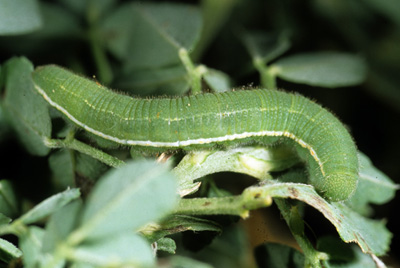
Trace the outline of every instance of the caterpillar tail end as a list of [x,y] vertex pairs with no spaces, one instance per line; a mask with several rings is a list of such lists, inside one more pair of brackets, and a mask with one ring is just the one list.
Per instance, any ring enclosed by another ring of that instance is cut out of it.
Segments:
[[349,199],[355,192],[357,188],[358,180],[358,176],[353,174],[332,174],[323,180],[324,182],[321,187],[315,186],[318,192],[322,194],[324,198],[332,202],[336,202],[345,201]]

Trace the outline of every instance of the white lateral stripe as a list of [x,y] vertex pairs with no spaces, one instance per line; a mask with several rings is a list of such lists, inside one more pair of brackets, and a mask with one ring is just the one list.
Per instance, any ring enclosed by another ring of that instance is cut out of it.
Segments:
[[232,141],[232,140],[266,136],[277,137],[283,136],[292,139],[302,147],[308,150],[319,166],[322,174],[325,176],[322,162],[317,155],[316,151],[308,144],[303,140],[299,138],[292,133],[287,131],[271,131],[245,132],[238,134],[233,134],[211,138],[203,138],[179,141],[171,142],[162,142],[147,140],[149,141],[136,140],[122,139],[105,134],[86,125],[78,120],[64,108],[55,102],[47,95],[45,91],[35,84],[35,87],[45,100],[68,117],[72,121],[89,132],[105,139],[113,141],[120,144],[126,145],[137,146],[160,147],[179,148],[194,145],[208,144],[216,142]]

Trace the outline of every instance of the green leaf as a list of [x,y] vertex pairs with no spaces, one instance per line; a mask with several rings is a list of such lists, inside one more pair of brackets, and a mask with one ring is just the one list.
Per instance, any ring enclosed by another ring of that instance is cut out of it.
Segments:
[[177,233],[188,231],[198,232],[205,231],[209,231],[218,233],[218,234],[222,232],[222,227],[218,224],[216,222],[200,218],[190,216],[178,215],[173,215],[164,220],[160,225],[154,226],[151,224],[144,227],[140,231],[147,239],[153,242],[157,241],[163,237]]
[[176,244],[174,240],[173,239],[164,237],[165,238],[158,239],[156,243],[157,243],[157,251],[164,251],[171,254],[175,254],[176,252]]
[[349,86],[357,85],[363,82],[366,76],[366,66],[363,60],[359,57],[351,54],[334,52],[320,52],[318,53],[309,53],[299,54],[283,58],[274,63],[271,67],[279,78],[292,82],[305,84],[315,86],[329,87],[329,88]]
[[43,201],[37,205],[29,211],[20,217],[18,220],[25,224],[30,224],[38,221],[48,216],[67,204],[73,200],[78,198],[80,195],[79,189],[68,189],[63,192],[59,193],[48,198]]
[[[54,3],[41,1],[40,4],[40,8],[42,15],[43,24],[41,28],[33,33],[9,38],[4,38],[2,41],[2,45],[11,51],[15,54],[19,54],[44,55],[40,58],[49,57],[46,52],[56,50],[63,49],[64,53],[69,53],[69,50],[73,51],[72,40],[78,39],[83,34],[80,23],[81,18],[79,18],[73,13],[68,10],[68,9]],[[55,40],[62,40],[61,45]]]
[[5,262],[7,263],[14,259],[18,258],[22,256],[22,252],[15,246],[11,243],[4,239],[0,238],[0,260]]
[[259,187],[251,187],[246,189],[244,193],[244,199],[248,194],[250,198],[255,195],[296,199],[302,201],[313,207],[321,212],[336,228],[343,241],[348,242],[354,242],[358,244],[365,253],[374,254],[379,256],[384,254],[388,251],[390,242],[392,236],[390,232],[386,229],[384,221],[374,220],[368,219],[353,211],[343,203],[335,202],[330,203],[316,193],[313,187],[309,185],[293,183],[281,183],[274,181],[267,181],[267,185]]
[[42,258],[42,248],[43,244],[42,241],[44,234],[44,230],[40,228],[35,226],[29,227],[27,232],[24,232],[20,239],[20,246],[23,253],[23,259],[24,267],[31,268],[38,267],[37,265]]
[[346,201],[346,204],[355,211],[363,215],[369,216],[373,212],[372,208],[368,205],[369,203],[376,204],[383,204],[389,201],[394,198],[396,190],[399,190],[399,185],[394,184],[384,173],[379,170],[375,168],[370,160],[365,154],[359,153],[360,167],[359,176],[360,176],[358,185],[356,193],[352,196],[350,200]]
[[18,211],[18,202],[15,194],[14,189],[10,181],[6,180],[0,180],[0,213],[1,213],[8,217],[13,218],[17,215]]
[[185,68],[180,64],[169,66],[164,68],[160,68],[148,70],[140,70],[128,73],[119,79],[116,85],[117,87],[133,93],[140,94],[141,96],[152,95],[161,95],[165,94],[172,95],[182,95],[188,90],[189,86],[187,79],[187,73]]
[[129,231],[126,233],[121,233],[112,237],[112,239],[106,238],[101,240],[97,240],[94,242],[84,243],[76,248],[73,252],[74,260],[79,263],[87,263],[96,267],[123,267],[127,266],[132,267],[146,267],[154,265],[154,255],[152,250],[150,244],[141,237]]
[[52,172],[52,181],[54,186],[56,190],[60,191],[69,187],[75,187],[75,178],[73,160],[72,154],[70,150],[58,150],[50,155],[49,160],[49,166]]
[[[201,232],[202,231],[210,231],[218,233],[222,232],[221,226],[215,222],[205,219],[195,217],[180,215],[174,215],[162,223],[161,228],[167,230],[171,234],[178,232],[187,231]],[[183,228],[180,231],[179,228]]]
[[2,0],[0,3],[0,35],[5,35],[22,34],[36,30],[41,27],[42,23],[38,5],[36,0]]
[[[343,219],[345,221],[334,224],[337,228],[339,233],[343,240],[347,242],[354,241],[358,244],[365,253],[374,254],[379,256],[383,255],[388,251],[392,235],[385,226],[385,220],[373,220],[362,217],[361,215],[353,211],[343,204],[338,203],[334,205],[334,213],[329,216],[325,215],[332,222]],[[331,216],[336,217],[335,221]]]
[[278,35],[264,32],[250,32],[242,31],[240,36],[242,40],[253,60],[261,60],[263,64],[266,64],[277,58],[282,55],[287,51],[288,51],[291,45],[286,33]]
[[56,250],[57,245],[61,244],[66,240],[69,235],[75,228],[78,222],[78,217],[81,210],[82,203],[79,199],[64,206],[51,215],[49,220],[46,225],[46,230],[43,239],[43,252],[50,253]]
[[80,27],[79,19],[76,15],[59,5],[57,5],[51,2],[41,2],[41,9],[43,14],[43,18],[44,24],[42,29],[31,36],[34,39],[46,39],[57,38],[63,38],[67,37],[71,39],[79,37],[79,34],[82,34]]
[[223,92],[228,91],[232,89],[232,86],[231,81],[228,75],[220,71],[209,68],[207,68],[207,70],[203,77],[205,81],[211,89],[215,92]]
[[176,193],[175,178],[165,165],[157,164],[151,161],[137,161],[126,165],[116,170],[112,170],[100,179],[93,189],[89,197],[83,212],[81,222],[80,228],[75,232],[74,243],[78,243],[83,240],[97,239],[128,231],[133,231],[147,223],[158,219],[175,206],[177,196]]
[[51,131],[51,124],[49,115],[47,105],[43,98],[35,92],[31,75],[33,68],[32,64],[25,58],[14,58],[10,60],[5,64],[6,74],[6,88],[4,104],[7,114],[21,141],[29,152],[33,154],[42,156],[47,154],[50,150],[43,143],[43,137],[50,137]]
[[194,6],[172,3],[129,3],[131,4],[122,5],[105,20],[102,29],[108,47],[113,54],[122,61],[126,61],[126,70],[158,68],[179,63],[178,50],[183,47],[189,50],[193,48],[199,36],[201,28],[201,16],[199,10]]

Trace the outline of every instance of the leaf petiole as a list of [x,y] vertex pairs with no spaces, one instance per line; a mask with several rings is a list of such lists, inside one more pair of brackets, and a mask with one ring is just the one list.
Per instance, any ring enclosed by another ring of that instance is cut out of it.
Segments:
[[88,145],[73,138],[68,137],[64,140],[60,139],[52,139],[45,137],[43,140],[45,145],[50,148],[65,148],[75,150],[82,153],[86,154],[112,167],[117,168],[125,165],[125,162],[102,151]]

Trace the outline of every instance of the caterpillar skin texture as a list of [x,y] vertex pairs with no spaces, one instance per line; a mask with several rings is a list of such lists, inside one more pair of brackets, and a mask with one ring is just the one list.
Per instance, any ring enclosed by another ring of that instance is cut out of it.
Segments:
[[293,144],[301,158],[306,162],[310,176],[310,183],[325,197],[332,201],[339,201],[348,199],[357,188],[358,174],[358,161],[356,147],[350,135],[338,119],[319,105],[302,96],[274,90],[246,90],[218,93],[208,93],[176,98],[146,99],[139,99],[113,92],[101,85],[57,66],[50,65],[37,68],[32,74],[36,90],[54,107],[60,111],[69,119],[92,134],[120,144],[143,147],[143,151],[154,148],[160,151],[173,149],[196,150],[218,145],[224,146],[254,143],[270,144],[278,140],[284,140]]

